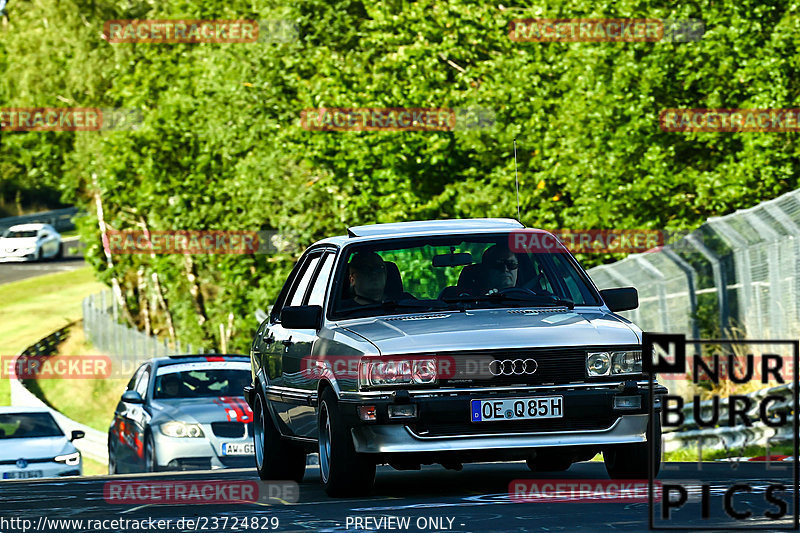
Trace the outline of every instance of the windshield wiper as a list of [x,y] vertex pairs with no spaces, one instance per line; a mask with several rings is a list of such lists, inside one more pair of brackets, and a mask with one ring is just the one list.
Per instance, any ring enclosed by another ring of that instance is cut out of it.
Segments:
[[570,309],[574,309],[574,302],[569,299],[557,297],[553,295],[542,295],[529,292],[522,292],[526,289],[521,289],[511,288],[511,290],[504,290],[484,295],[475,295],[446,298],[443,300],[449,303],[490,302],[515,302],[532,303],[539,306],[558,307],[566,306]]
[[409,299],[402,300],[389,300],[372,304],[358,305],[360,306],[340,310],[336,313],[341,316],[347,316],[365,311],[376,310],[381,310],[392,311],[400,309],[406,309],[429,310],[440,309],[446,307],[445,303],[438,301],[420,301]]

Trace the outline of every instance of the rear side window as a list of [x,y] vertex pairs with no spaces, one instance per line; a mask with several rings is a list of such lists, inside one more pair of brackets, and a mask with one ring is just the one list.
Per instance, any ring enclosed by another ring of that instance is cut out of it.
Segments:
[[294,288],[292,293],[289,298],[289,306],[296,306],[301,305],[306,292],[309,286],[317,265],[320,259],[319,254],[305,263],[304,270],[301,272],[299,281]]
[[333,264],[334,254],[332,253],[328,253],[323,256],[321,265],[311,290],[308,301],[308,305],[323,305],[326,290],[329,280]]

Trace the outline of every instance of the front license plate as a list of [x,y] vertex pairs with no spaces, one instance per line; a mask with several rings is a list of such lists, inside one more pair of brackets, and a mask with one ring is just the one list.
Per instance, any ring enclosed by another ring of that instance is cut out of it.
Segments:
[[493,400],[471,400],[471,422],[482,422],[506,420],[521,420],[563,418],[564,414],[562,396],[548,396],[544,397],[509,398]]
[[31,471],[5,472],[3,474],[3,479],[22,479],[39,478],[43,477],[43,471],[39,470],[33,470]]
[[233,455],[254,455],[254,443],[222,443],[222,456]]

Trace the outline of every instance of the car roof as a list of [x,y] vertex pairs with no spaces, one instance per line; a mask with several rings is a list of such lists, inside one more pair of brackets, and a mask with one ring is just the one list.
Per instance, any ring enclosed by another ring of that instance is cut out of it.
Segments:
[[503,218],[475,218],[473,219],[460,219],[417,221],[354,226],[348,228],[348,235],[332,237],[319,241],[314,245],[327,244],[333,244],[339,246],[353,242],[367,241],[388,238],[398,238],[412,236],[469,234],[498,232],[525,228],[525,226],[515,219]]
[[163,357],[155,358],[151,360],[156,366],[164,366],[174,364],[201,362],[237,361],[250,361],[249,355],[239,354],[182,354],[180,355],[174,355]]
[[50,413],[50,409],[45,407],[23,406],[0,406],[0,414],[12,414],[35,413]]
[[52,225],[41,223],[28,223],[24,224],[20,224],[9,227],[8,230],[19,231],[24,231],[44,229],[52,229]]

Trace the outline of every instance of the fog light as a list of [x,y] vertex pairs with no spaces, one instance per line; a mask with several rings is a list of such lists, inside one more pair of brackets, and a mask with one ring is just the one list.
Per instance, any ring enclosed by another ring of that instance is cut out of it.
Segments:
[[390,419],[407,419],[416,418],[417,414],[417,404],[402,404],[398,405],[388,405],[388,415]]
[[641,408],[641,396],[615,396],[614,398],[613,405],[615,409],[637,409]]
[[376,421],[377,417],[376,407],[373,405],[367,405],[365,406],[359,406],[358,409],[359,416],[362,421]]

